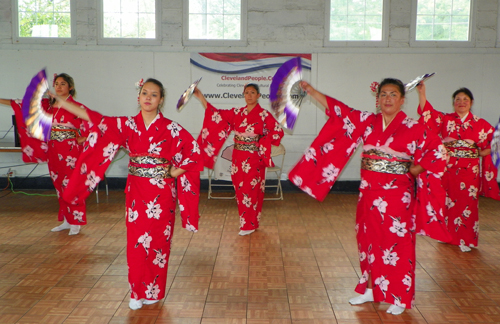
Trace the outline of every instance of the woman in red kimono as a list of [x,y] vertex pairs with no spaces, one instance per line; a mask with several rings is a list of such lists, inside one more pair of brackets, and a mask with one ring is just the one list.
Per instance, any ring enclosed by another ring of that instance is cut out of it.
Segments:
[[240,221],[240,230],[239,235],[247,235],[253,233],[259,226],[265,190],[265,168],[275,166],[270,155],[272,145],[278,146],[284,134],[282,129],[271,114],[257,103],[260,96],[259,86],[255,84],[247,84],[244,88],[244,95],[247,106],[240,108],[233,108],[229,110],[220,110],[208,103],[199,89],[195,89],[194,94],[201,102],[206,111],[202,130],[198,139],[203,157],[205,166],[213,169],[218,153],[231,131],[235,132],[234,142],[235,142],[232,158],[231,177],[235,189]]
[[163,103],[165,91],[159,80],[149,79],[141,86],[139,95],[140,113],[134,117],[107,117],[89,109],[82,110],[68,102],[63,102],[61,106],[91,122],[90,133],[81,156],[64,194],[65,199],[75,204],[81,204],[102,178],[120,146],[125,147],[129,153],[129,172],[125,191],[126,195],[127,255],[129,272],[128,276],[131,293],[129,307],[134,310],[157,302],[165,296],[168,264],[175,220],[176,201],[178,196],[183,227],[190,231],[196,232],[198,228],[199,172],[203,169],[199,147],[189,132],[176,123],[164,117],[159,110]]
[[[445,233],[446,229],[440,230],[444,203],[444,193],[440,185],[439,179],[445,168],[445,151],[439,138],[416,121],[408,117],[401,109],[405,99],[405,89],[400,80],[386,79],[381,82],[378,90],[381,113],[377,114],[355,110],[340,102],[319,92],[306,82],[301,84],[304,90],[326,108],[326,113],[330,118],[303,157],[288,175],[291,181],[316,199],[323,200],[358,145],[363,142],[360,191],[356,217],[356,229],[361,271],[362,275],[355,291],[363,295],[348,300],[353,305],[374,301],[391,303],[387,313],[400,315],[406,307],[411,309],[415,294],[415,234],[419,230],[420,234],[433,235]],[[426,230],[416,223],[419,217]],[[418,184],[415,194],[415,177]]]
[[490,146],[494,129],[487,121],[472,114],[471,109],[474,100],[472,92],[466,88],[458,89],[453,95],[454,112],[446,114],[436,110],[432,106],[426,99],[425,83],[421,82],[417,89],[419,93],[419,103],[418,112],[421,116],[420,121],[428,126],[430,130],[439,135],[448,151],[449,159],[446,171],[443,178],[443,185],[447,193],[445,214],[447,221],[448,229],[452,236],[452,240],[448,243],[459,246],[462,252],[470,252],[472,247],[477,247],[479,230],[478,211],[480,194],[500,201],[497,179],[497,171],[492,162]]
[[[77,207],[63,201],[62,196],[70,176],[74,169],[82,148],[80,144],[84,142],[87,135],[87,123],[76,116],[59,107],[54,100],[42,99],[42,106],[45,111],[53,115],[51,134],[48,142],[41,141],[31,136],[27,129],[21,112],[22,102],[17,100],[0,99],[0,103],[12,106],[15,114],[17,127],[22,148],[23,161],[29,163],[36,163],[47,162],[50,175],[57,193],[59,204],[58,220],[64,222],[50,231],[55,232],[69,229],[69,235],[75,235],[79,233],[81,225],[86,225],[86,208],[85,203]],[[78,106],[83,110],[84,106],[74,100],[76,93],[74,79],[65,72],[54,76],[53,86],[57,95]]]

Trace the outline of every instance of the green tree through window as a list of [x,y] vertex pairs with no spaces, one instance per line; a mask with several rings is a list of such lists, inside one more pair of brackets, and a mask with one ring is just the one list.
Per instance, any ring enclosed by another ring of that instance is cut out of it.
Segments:
[[470,12],[471,12],[471,0],[418,0],[417,10],[416,33],[415,39],[422,41],[469,41]]
[[331,0],[330,7],[330,33],[329,39],[332,41],[382,41],[383,11],[383,0]]
[[189,39],[202,39],[225,40],[239,40],[241,37],[241,0],[189,0]]
[[70,0],[18,0],[19,37],[46,37],[71,38],[71,21]]

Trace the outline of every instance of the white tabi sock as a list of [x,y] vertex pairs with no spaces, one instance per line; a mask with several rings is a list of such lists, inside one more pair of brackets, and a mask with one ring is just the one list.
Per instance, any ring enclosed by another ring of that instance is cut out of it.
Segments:
[[387,310],[386,312],[390,314],[397,315],[399,315],[403,313],[405,309],[405,308],[394,305],[391,305]]
[[81,226],[79,225],[70,225],[70,230],[68,235],[75,235],[79,234],[79,233]]
[[256,231],[255,230],[255,229],[251,230],[240,230],[239,235],[241,236],[248,235]]
[[349,302],[352,305],[357,305],[362,304],[368,302],[373,302],[374,300],[373,295],[373,291],[371,288],[367,288],[364,294],[350,299]]
[[149,305],[154,304],[160,301],[158,300],[149,300],[145,299],[144,301],[143,299],[143,304],[145,305]]
[[51,229],[52,232],[56,232],[68,229],[70,229],[70,225],[64,217],[64,220],[62,224],[58,226]]
[[142,300],[130,299],[129,306],[130,309],[135,310],[142,308],[143,304]]

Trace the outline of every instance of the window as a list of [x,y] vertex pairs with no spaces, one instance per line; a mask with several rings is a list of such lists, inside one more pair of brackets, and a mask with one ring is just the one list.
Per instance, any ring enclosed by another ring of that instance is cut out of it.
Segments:
[[72,19],[71,20],[72,5],[70,0],[17,0],[15,6],[16,10],[15,14],[16,18],[14,19],[16,26],[14,29],[15,34],[14,38],[18,41],[38,39],[36,42],[40,42],[40,39],[46,40],[51,39],[56,43],[62,43],[66,42],[73,37],[74,33]]
[[223,44],[245,41],[246,34],[242,27],[246,25],[246,0],[185,0],[187,5],[187,9],[188,14],[185,20],[185,36],[184,38],[185,42],[196,41],[191,44],[200,44],[200,41],[208,41],[212,44],[218,42]]
[[100,18],[99,43],[118,44],[148,44],[159,43],[159,32],[158,28],[159,16],[160,11],[158,7],[161,1],[151,0],[101,0],[102,9],[100,13]]
[[418,0],[417,7],[415,41],[469,41],[471,16],[471,0]]
[[384,0],[331,0],[329,11],[329,41],[382,41],[383,37],[383,24]]

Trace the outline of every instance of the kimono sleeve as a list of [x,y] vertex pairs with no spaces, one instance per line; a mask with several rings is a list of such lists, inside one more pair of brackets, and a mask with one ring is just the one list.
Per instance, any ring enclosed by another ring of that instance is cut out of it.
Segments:
[[440,134],[440,131],[443,125],[443,120],[444,114],[434,109],[432,105],[427,101],[423,109],[419,106],[417,111],[420,116],[419,122],[425,125],[432,131],[437,134]]
[[202,130],[197,140],[200,148],[204,166],[208,168],[213,169],[219,152],[233,128],[232,126],[235,114],[235,109],[227,110],[219,110],[209,103],[208,104],[205,113]]
[[176,167],[187,171],[175,179],[177,182],[179,207],[181,215],[182,227],[193,232],[197,232],[199,220],[199,202],[200,180],[200,173],[203,169],[203,163],[198,144],[187,130],[181,129],[176,137],[172,146],[174,150],[172,153],[174,157],[171,162]]
[[274,163],[271,157],[271,146],[279,146],[284,133],[281,127],[274,117],[265,110],[263,110],[264,127],[263,130],[264,135],[259,139],[259,153],[266,167],[274,167]]
[[418,142],[414,157],[414,163],[423,167],[426,170],[418,176],[416,193],[417,202],[414,206],[413,214],[415,215],[416,234],[427,236],[440,241],[446,242],[451,241],[452,238],[447,228],[445,219],[446,193],[442,185],[441,177],[443,176],[446,166],[447,155],[446,150],[439,137],[430,130],[422,126],[422,136]]
[[[24,121],[22,113],[22,100],[11,100],[11,106],[13,109],[15,117],[17,129],[22,149],[22,156],[23,162],[28,163],[40,163],[47,162],[48,158],[47,154],[48,150],[48,146],[46,142],[33,137],[29,132]],[[43,107],[48,105],[48,101],[46,100],[41,102]]]
[[[480,195],[497,200],[500,200],[500,191],[497,180],[498,172],[492,160],[491,154],[481,157],[481,164]],[[491,149],[491,142],[493,138],[494,128],[488,122],[484,121],[485,126],[482,131],[486,139],[479,146],[481,150]]]
[[294,184],[314,198],[322,202],[333,185],[359,144],[361,143],[363,134],[372,127],[371,123],[373,114],[355,110],[335,99],[327,97],[328,107],[326,113],[330,117],[316,138],[303,156],[289,173],[289,178]]
[[[79,118],[79,120],[78,118],[79,123],[78,127],[79,131],[81,137],[88,137],[90,128],[89,126],[89,122]],[[87,106],[81,105],[81,108],[84,109],[88,110]]]
[[90,118],[89,127],[89,134],[86,140],[83,144],[83,150],[79,157],[74,171],[63,194],[63,199],[69,203],[76,205],[82,203],[96,187],[103,178],[106,171],[116,154],[119,148],[125,144],[126,137],[126,128],[127,118],[123,117],[106,117],[96,112],[86,108]]

